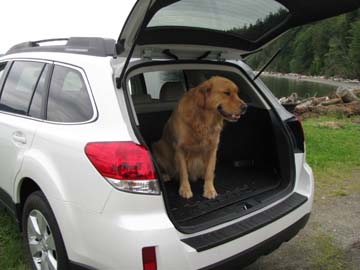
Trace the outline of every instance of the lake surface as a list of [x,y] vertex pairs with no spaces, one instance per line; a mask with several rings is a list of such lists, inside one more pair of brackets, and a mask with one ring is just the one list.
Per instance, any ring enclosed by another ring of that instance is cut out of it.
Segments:
[[326,96],[335,91],[338,86],[322,83],[312,82],[295,79],[280,78],[271,76],[260,76],[263,81],[273,93],[278,98],[290,96],[293,92],[297,93],[299,97],[304,98],[317,95],[317,97]]

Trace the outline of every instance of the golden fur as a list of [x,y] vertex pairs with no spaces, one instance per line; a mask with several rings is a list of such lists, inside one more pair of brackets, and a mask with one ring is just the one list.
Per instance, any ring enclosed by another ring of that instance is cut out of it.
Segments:
[[203,196],[209,199],[214,199],[217,195],[214,185],[214,174],[216,162],[216,154],[221,132],[223,128],[223,120],[233,121],[237,121],[242,113],[245,112],[247,106],[238,96],[238,87],[230,80],[219,76],[215,76],[189,91],[181,98],[165,126],[160,140],[154,143],[152,147],[155,158],[159,165],[165,181],[169,180],[173,177],[178,176],[180,181],[179,195],[186,199],[193,197],[190,185],[189,179],[194,180],[200,178],[204,179],[204,187]]

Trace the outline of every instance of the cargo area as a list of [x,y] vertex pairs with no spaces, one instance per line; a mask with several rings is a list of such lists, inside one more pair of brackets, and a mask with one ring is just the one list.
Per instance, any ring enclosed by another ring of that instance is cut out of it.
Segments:
[[217,154],[217,160],[215,172],[215,187],[218,193],[217,199],[209,200],[202,197],[203,189],[203,178],[191,183],[194,196],[190,199],[183,199],[178,195],[179,181],[175,178],[168,182],[163,182],[160,175],[163,194],[169,216],[178,229],[186,233],[192,233],[240,217],[267,205],[271,202],[284,196],[291,191],[294,178],[293,152],[291,144],[283,125],[272,109],[267,106],[263,98],[241,73],[212,67],[192,66],[161,67],[158,71],[145,71],[140,69],[131,76],[128,84],[136,127],[142,138],[151,151],[151,145],[161,138],[163,127],[170,116],[178,101],[185,92],[205,80],[215,75],[229,78],[239,86],[239,95],[248,105],[248,111],[235,123],[226,122],[222,132]]

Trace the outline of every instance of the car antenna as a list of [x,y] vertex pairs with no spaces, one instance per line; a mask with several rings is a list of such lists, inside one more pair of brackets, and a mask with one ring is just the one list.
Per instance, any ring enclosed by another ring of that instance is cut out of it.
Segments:
[[[262,73],[272,62],[281,52],[289,43],[296,35],[302,27],[298,27],[295,32],[291,35],[289,37],[286,41],[283,46],[278,49],[275,53],[265,64],[255,76],[253,79],[254,82]],[[260,51],[258,50],[253,53]]]

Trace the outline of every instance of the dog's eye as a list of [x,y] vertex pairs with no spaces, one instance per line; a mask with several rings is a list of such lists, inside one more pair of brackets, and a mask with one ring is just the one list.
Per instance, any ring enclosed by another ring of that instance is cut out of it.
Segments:
[[225,95],[230,96],[231,94],[231,93],[227,91],[228,92],[224,92]]

